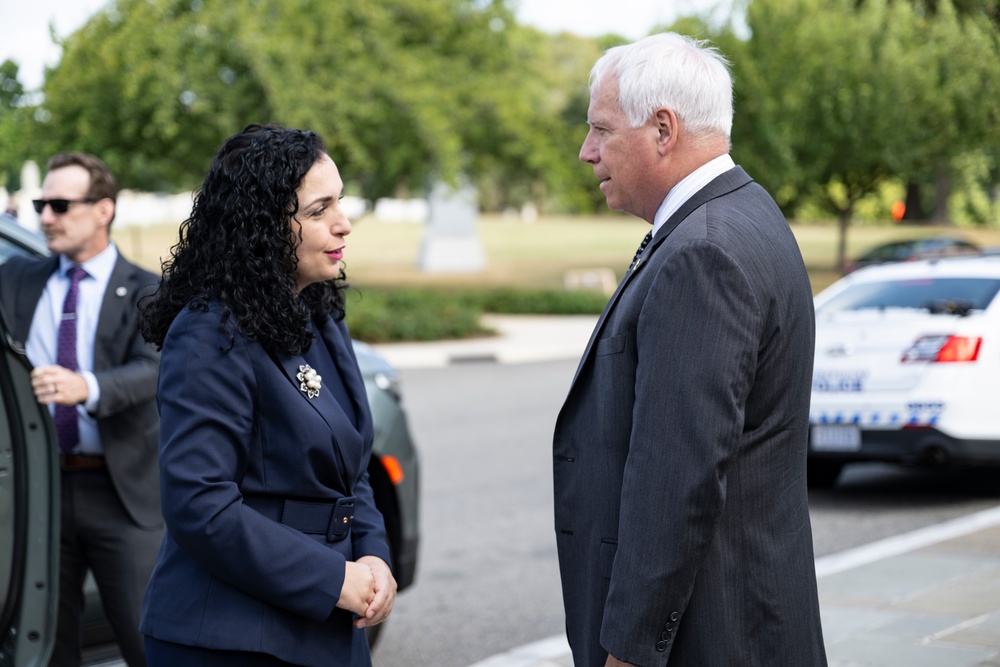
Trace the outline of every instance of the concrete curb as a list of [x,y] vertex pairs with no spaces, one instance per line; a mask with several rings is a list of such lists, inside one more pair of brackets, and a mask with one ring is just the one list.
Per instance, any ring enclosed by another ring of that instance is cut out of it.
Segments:
[[918,549],[995,526],[1000,525],[1000,506],[992,508],[899,535],[887,538],[865,545],[816,559],[816,570],[818,579],[891,557],[914,551]]
[[570,649],[566,637],[562,635],[557,635],[552,637],[528,644],[491,657],[476,663],[469,667],[561,667],[563,666],[554,660],[569,655]]
[[598,318],[592,315],[544,316],[522,315],[485,315],[482,319],[483,325],[497,331],[497,336],[475,339],[404,343],[374,344],[373,348],[397,368],[436,368],[458,363],[490,362],[501,363],[522,363],[562,359],[580,359]]

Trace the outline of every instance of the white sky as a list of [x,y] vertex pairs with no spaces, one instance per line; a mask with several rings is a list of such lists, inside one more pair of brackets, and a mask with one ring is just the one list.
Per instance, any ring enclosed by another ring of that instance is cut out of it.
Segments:
[[[512,0],[510,5],[515,6],[519,21],[550,32],[566,31],[588,36],[601,35],[612,32],[634,40],[644,36],[656,25],[669,24],[680,15],[727,10],[735,0]],[[60,38],[69,35],[106,4],[105,0],[0,0],[0,63],[10,58],[20,65],[19,79],[27,90],[37,90],[41,86],[44,66],[56,65],[62,50],[52,43],[49,32],[50,22]]]

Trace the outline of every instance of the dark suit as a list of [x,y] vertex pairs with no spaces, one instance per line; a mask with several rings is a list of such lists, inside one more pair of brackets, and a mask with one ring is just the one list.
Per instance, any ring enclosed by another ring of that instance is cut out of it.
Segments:
[[[145,600],[142,632],[159,640],[226,651],[251,651],[269,654],[291,663],[326,667],[368,665],[370,660],[364,630],[353,629],[351,613],[335,608],[343,585],[345,561],[371,554],[390,562],[383,521],[375,507],[366,470],[371,453],[373,425],[362,380],[345,325],[327,319],[311,349],[301,356],[271,355],[258,343],[234,333],[232,340],[219,330],[221,306],[213,302],[208,312],[186,308],[177,315],[164,342],[158,396],[161,418],[161,479],[167,532]],[[296,376],[302,364],[319,369],[322,351],[328,351],[337,371],[324,373],[319,395],[309,399]],[[339,498],[355,496],[354,520],[346,535],[329,535],[329,508]],[[308,514],[316,518],[310,531]]]
[[555,524],[569,639],[578,667],[601,667],[608,654],[640,666],[743,667],[807,667],[826,664],[820,625],[805,477],[807,424],[814,342],[814,320],[810,284],[793,234],[771,198],[738,167],[719,176],[685,203],[652,240],[635,269],[626,275],[598,321],[556,424],[554,442]]
[[[157,277],[118,256],[103,298],[94,343],[93,372],[101,390],[96,419],[107,468],[93,473],[63,472],[63,532],[59,631],[54,664],[75,664],[79,635],[80,593],[87,566],[94,572],[109,617],[129,664],[142,665],[141,642],[137,629],[142,592],[151,569],[162,526],[160,513],[157,459],[158,420],[154,396],[160,354],[144,342],[137,329],[137,302],[144,290],[157,283]],[[26,341],[37,304],[49,279],[59,266],[58,256],[41,259],[13,257],[0,268],[0,302],[11,325],[15,340]],[[80,531],[93,539],[95,544],[79,546]],[[72,516],[66,513],[72,502]]]

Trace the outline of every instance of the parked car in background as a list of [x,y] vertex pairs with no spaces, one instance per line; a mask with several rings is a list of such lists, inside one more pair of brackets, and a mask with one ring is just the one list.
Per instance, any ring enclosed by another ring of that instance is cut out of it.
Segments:
[[877,246],[869,250],[845,266],[845,275],[863,267],[887,263],[956,256],[981,255],[983,250],[976,244],[961,238],[946,236],[938,236],[926,238],[891,242]]
[[862,269],[839,280],[816,297],[816,346],[811,406],[808,475],[810,486],[833,486],[844,465],[856,461],[884,461],[910,465],[1000,465],[1000,421],[996,418],[1000,381],[1000,257],[966,257],[888,264]]
[[[394,575],[400,592],[412,585],[415,579],[419,539],[419,457],[410,431],[397,372],[372,347],[355,340],[354,347],[370,404],[374,423],[373,453],[368,470],[376,504],[385,519]],[[86,587],[87,603],[84,616],[84,645],[86,662],[90,664],[112,657],[117,653],[110,627],[105,620],[93,579],[89,577]],[[43,237],[22,227],[9,215],[0,213],[0,264],[15,255],[45,256],[49,252]],[[3,403],[10,405],[38,406],[31,393],[30,382],[10,382],[2,383]],[[18,485],[18,478],[3,474],[8,468],[0,450],[0,522],[3,518],[6,498],[22,492],[8,486],[12,478]],[[33,411],[32,421],[35,431],[29,434],[38,439],[42,435],[36,424],[51,426],[47,410]],[[0,524],[0,544],[6,544],[8,536],[15,538],[17,526]],[[27,363],[19,349],[4,331],[2,336],[9,353]],[[374,644],[385,624],[368,628],[369,643]],[[0,579],[5,575],[5,556],[0,547]],[[15,558],[6,564],[16,574],[25,570],[18,566]],[[58,483],[58,464],[53,458],[53,479]],[[58,559],[58,541],[53,558]],[[0,644],[0,665],[4,649]],[[37,512],[28,514],[37,521]],[[24,439],[15,433],[11,439]],[[36,484],[47,484],[43,477]]]
[[29,230],[21,226],[15,218],[5,213],[0,213],[0,265],[12,256],[23,255],[31,255],[40,256],[49,254],[44,237],[40,233]]

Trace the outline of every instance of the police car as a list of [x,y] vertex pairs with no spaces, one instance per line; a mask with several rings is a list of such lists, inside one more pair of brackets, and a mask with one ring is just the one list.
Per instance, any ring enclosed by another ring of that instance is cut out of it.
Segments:
[[810,487],[832,486],[846,463],[861,461],[884,461],[912,465],[1000,465],[1000,297],[1000,257],[983,256],[939,259],[880,265],[862,269],[839,280],[816,297],[816,345],[811,407],[808,476]]

